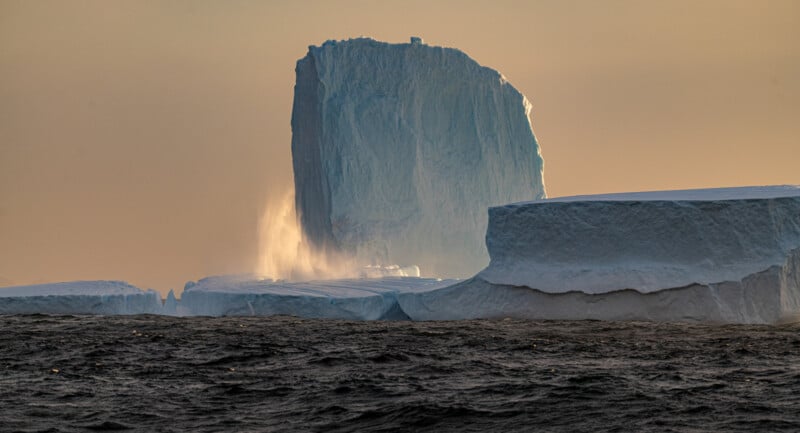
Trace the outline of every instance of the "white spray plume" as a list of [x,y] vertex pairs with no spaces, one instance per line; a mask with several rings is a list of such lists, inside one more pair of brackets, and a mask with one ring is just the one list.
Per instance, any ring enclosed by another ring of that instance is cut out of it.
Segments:
[[295,209],[294,191],[290,190],[278,199],[269,200],[259,224],[259,258],[257,274],[265,278],[292,280],[305,280],[356,277],[358,272],[353,260],[331,253],[326,254],[312,247],[305,239]]

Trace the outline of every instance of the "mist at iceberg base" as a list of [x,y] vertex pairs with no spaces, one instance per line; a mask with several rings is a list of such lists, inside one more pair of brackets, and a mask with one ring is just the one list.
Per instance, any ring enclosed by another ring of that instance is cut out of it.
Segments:
[[259,245],[259,256],[255,274],[264,279],[294,281],[304,281],[349,278],[378,278],[387,276],[420,277],[419,266],[413,265],[401,267],[395,264],[373,263],[366,264],[343,252],[330,248],[318,247],[309,242],[304,235],[296,209],[294,189],[290,189],[281,195],[268,199],[258,225]]

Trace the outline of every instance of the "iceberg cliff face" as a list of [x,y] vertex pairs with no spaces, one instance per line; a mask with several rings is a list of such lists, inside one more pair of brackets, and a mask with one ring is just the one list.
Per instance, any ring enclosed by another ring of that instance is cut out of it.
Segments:
[[315,246],[352,255],[365,264],[418,264],[423,275],[460,277],[472,275],[489,263],[484,242],[488,207],[505,203],[543,198],[542,159],[529,121],[530,103],[496,71],[483,67],[458,50],[424,45],[418,40],[408,44],[387,44],[366,38],[311,46],[306,57],[298,61],[292,122],[292,146],[297,208],[306,237]]

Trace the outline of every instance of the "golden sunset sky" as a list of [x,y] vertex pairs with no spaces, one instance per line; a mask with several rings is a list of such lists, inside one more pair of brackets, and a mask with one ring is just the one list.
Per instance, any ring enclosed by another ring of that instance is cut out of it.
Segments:
[[459,48],[481,64],[498,70],[533,103],[532,122],[544,156],[547,192],[551,196],[660,189],[800,183],[800,1],[673,0],[551,1],[16,1],[0,0],[0,286],[84,279],[119,279],[165,291],[206,275],[253,271],[258,253],[257,224],[267,202],[291,189],[290,122],[295,61],[326,40],[366,36],[389,42],[407,42],[410,35],[422,36],[428,44]]

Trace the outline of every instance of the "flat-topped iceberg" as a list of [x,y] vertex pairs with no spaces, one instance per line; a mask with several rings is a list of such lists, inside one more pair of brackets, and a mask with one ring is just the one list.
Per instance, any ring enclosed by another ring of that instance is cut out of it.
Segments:
[[361,265],[395,263],[402,265],[418,264],[423,276],[468,277],[486,266],[489,258],[484,245],[488,206],[544,197],[543,162],[529,121],[530,105],[526,98],[496,71],[478,64],[460,50],[426,45],[417,38],[406,44],[392,44],[364,38],[342,41],[329,41],[309,48],[308,54],[297,62],[292,123],[292,150],[297,210],[307,239],[318,249],[354,257]]
[[634,193],[557,198],[490,208],[486,242],[492,262],[474,278],[454,286],[422,294],[411,294],[400,297],[401,308],[413,319],[457,319],[487,317],[517,317],[543,319],[684,320],[748,323],[771,323],[798,318],[800,306],[800,187],[779,186]]
[[209,277],[196,282],[187,283],[177,309],[177,315],[240,316],[294,315],[299,317],[362,320],[396,320],[409,318],[399,308],[396,297],[401,293],[418,293],[433,290],[453,284],[456,281],[410,277],[394,277],[343,279],[300,282],[261,280],[248,276]]
[[145,314],[162,314],[162,305],[160,297],[154,290],[144,291],[127,283],[118,281],[76,281],[69,282],[0,288],[0,314],[89,314],[112,315]]

